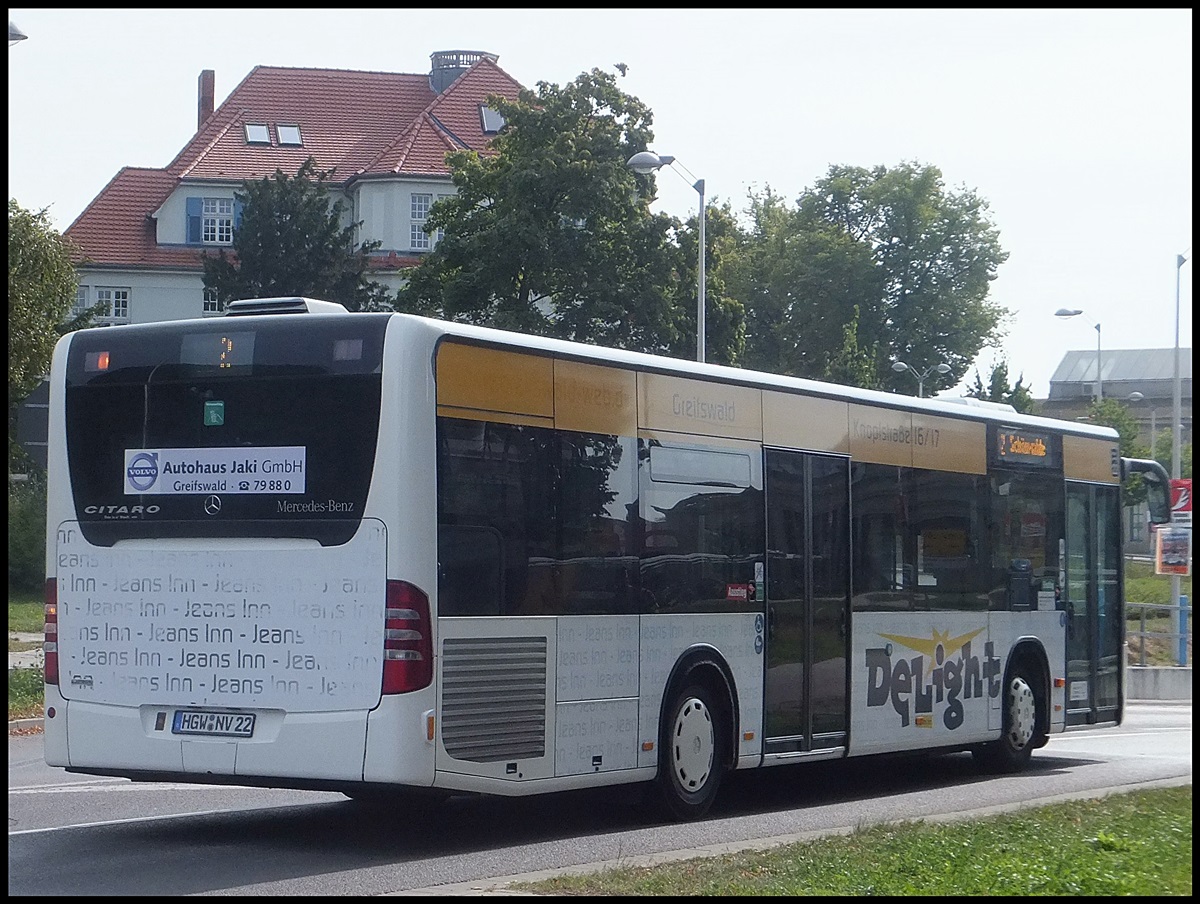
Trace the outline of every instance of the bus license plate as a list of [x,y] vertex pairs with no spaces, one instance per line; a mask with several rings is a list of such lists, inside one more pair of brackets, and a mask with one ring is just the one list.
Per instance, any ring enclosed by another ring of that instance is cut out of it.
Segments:
[[201,711],[179,711],[175,712],[172,729],[172,733],[177,734],[236,737],[244,738],[252,737],[256,714]]

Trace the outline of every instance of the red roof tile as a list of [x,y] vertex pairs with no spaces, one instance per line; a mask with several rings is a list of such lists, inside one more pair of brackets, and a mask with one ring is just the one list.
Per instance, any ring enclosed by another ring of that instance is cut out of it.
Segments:
[[124,167],[110,182],[64,233],[82,252],[77,258],[77,263],[106,266],[169,267],[195,268],[200,265],[198,250],[174,247],[160,248],[156,242],[156,223],[150,216],[170,195],[179,180],[164,170]]
[[[172,162],[163,169],[124,168],[65,232],[83,251],[81,261],[110,266],[199,268],[201,252],[193,248],[157,247],[152,213],[166,200],[182,179],[240,182],[273,176],[278,168],[291,175],[311,155],[320,171],[334,170],[334,181],[345,182],[374,175],[450,176],[444,157],[448,151],[466,147],[485,152],[490,135],[483,134],[479,108],[493,92],[516,99],[520,85],[485,56],[437,96],[430,87],[429,75],[256,66],[206,120]],[[297,147],[278,145],[278,124],[298,125],[304,145]],[[246,144],[245,124],[264,124],[270,128],[270,145]],[[391,256],[376,261],[377,267],[412,266],[416,258]]]

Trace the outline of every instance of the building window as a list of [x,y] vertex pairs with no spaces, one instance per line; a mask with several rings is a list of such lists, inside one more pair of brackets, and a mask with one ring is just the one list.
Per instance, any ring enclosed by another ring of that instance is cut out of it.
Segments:
[[232,245],[234,231],[240,224],[242,212],[242,204],[237,199],[225,197],[187,197],[186,202],[186,243],[194,245]]
[[411,214],[410,241],[412,250],[428,250],[431,245],[430,236],[424,232],[424,226],[429,214],[433,199],[433,195],[429,193],[412,193],[411,198]]
[[98,319],[105,323],[127,323],[129,319],[129,303],[131,290],[127,288],[105,287],[97,287],[96,291],[97,301],[106,305],[106,312]]
[[69,317],[71,320],[80,316],[89,308],[89,286],[80,285],[77,289],[76,299],[73,304]]
[[[444,238],[445,232],[444,228],[437,228],[435,236],[435,243]],[[438,202],[454,197],[454,194],[438,194],[437,198]]]
[[270,144],[270,136],[269,127],[265,124],[245,123],[245,132],[247,144]]
[[215,244],[226,245],[232,244],[234,219],[233,200],[225,198],[203,198],[202,243],[207,244]]
[[218,291],[214,288],[205,288],[203,291],[203,311],[204,315],[209,315],[222,314],[224,311],[224,306],[218,296]]
[[489,107],[480,105],[481,127],[484,134],[494,134],[500,131],[505,124],[505,118],[497,111]]
[[1128,524],[1127,541],[1132,542],[1144,542],[1147,522],[1149,517],[1148,507],[1140,503],[1128,508]]
[[299,125],[293,125],[277,124],[276,129],[278,137],[278,141],[280,145],[299,146],[303,144]]

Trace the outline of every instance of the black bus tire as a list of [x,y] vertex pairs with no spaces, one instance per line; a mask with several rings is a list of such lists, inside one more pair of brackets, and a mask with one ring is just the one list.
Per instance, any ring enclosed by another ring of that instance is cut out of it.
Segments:
[[689,684],[671,698],[662,731],[662,740],[660,748],[658,783],[660,796],[669,816],[680,821],[699,819],[708,811],[716,797],[724,772],[723,748],[725,735],[720,712],[713,704],[713,693],[702,684]]
[[1018,664],[1009,677],[1004,688],[1003,709],[1003,733],[997,741],[987,743],[974,750],[976,761],[987,771],[1006,773],[1019,772],[1027,766],[1037,742],[1038,709],[1040,705],[1035,687],[1035,682],[1026,666]]

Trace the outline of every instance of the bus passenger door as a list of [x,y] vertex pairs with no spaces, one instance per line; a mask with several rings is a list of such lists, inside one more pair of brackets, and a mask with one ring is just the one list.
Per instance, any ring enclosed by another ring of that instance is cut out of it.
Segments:
[[1121,717],[1121,691],[1123,619],[1119,499],[1117,487],[1067,483],[1066,565],[1065,597],[1068,616],[1066,647],[1067,669],[1067,725],[1075,725],[1119,721]]
[[767,513],[766,652],[764,743],[766,754],[799,753],[846,745],[849,623],[849,465],[844,457],[768,449],[765,453],[765,493]]

